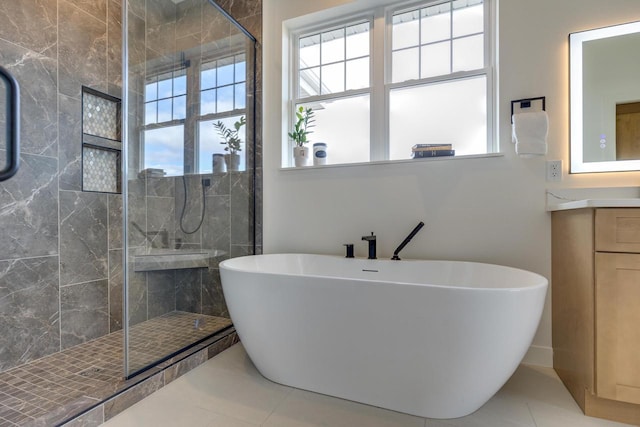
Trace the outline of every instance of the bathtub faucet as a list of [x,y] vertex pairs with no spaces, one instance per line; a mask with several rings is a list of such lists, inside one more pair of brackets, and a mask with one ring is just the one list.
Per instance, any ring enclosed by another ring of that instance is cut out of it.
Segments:
[[368,255],[368,259],[377,259],[376,256],[376,237],[372,231],[370,236],[363,236],[362,239],[364,241],[368,241],[369,247]]
[[392,257],[391,260],[400,260],[398,254],[420,230],[424,225],[424,222],[421,221],[411,232],[403,241],[394,252]]

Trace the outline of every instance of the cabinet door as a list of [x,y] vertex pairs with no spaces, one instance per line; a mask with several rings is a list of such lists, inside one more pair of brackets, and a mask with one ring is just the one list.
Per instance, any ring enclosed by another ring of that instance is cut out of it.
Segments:
[[640,254],[604,253],[596,253],[596,393],[599,397],[626,402],[640,404]]
[[596,209],[595,231],[596,241],[596,251],[615,252],[640,253],[640,208],[617,208],[619,209],[606,208]]

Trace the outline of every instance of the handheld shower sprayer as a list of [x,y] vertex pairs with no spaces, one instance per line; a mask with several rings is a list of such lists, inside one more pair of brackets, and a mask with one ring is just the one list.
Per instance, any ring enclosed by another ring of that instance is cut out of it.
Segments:
[[400,260],[399,256],[398,255],[399,253],[411,240],[420,230],[424,225],[424,222],[420,221],[419,223],[411,232],[402,242],[394,252],[392,257],[391,260]]

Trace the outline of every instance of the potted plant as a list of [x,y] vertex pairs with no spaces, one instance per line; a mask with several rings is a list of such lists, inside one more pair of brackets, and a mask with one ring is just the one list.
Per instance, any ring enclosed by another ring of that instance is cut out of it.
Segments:
[[296,112],[297,119],[293,131],[288,133],[289,137],[293,140],[295,144],[293,153],[294,153],[295,167],[304,166],[307,164],[309,156],[309,148],[303,145],[310,141],[306,138],[312,131],[308,130],[314,126],[314,113],[311,107],[306,108],[300,106]]
[[245,116],[242,116],[239,121],[235,121],[233,129],[227,127],[223,122],[219,120],[212,125],[218,130],[218,134],[222,139],[221,144],[225,145],[227,146],[223,149],[228,152],[224,157],[227,168],[230,171],[239,171],[240,159],[238,152],[242,151],[241,144],[241,140],[239,134],[240,129],[246,124],[246,120]]

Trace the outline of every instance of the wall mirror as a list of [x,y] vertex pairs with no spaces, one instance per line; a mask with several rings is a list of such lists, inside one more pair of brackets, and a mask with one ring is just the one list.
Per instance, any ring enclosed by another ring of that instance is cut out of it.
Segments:
[[640,53],[640,22],[629,23],[570,34],[570,93],[571,125],[571,173],[628,171],[640,169]]

